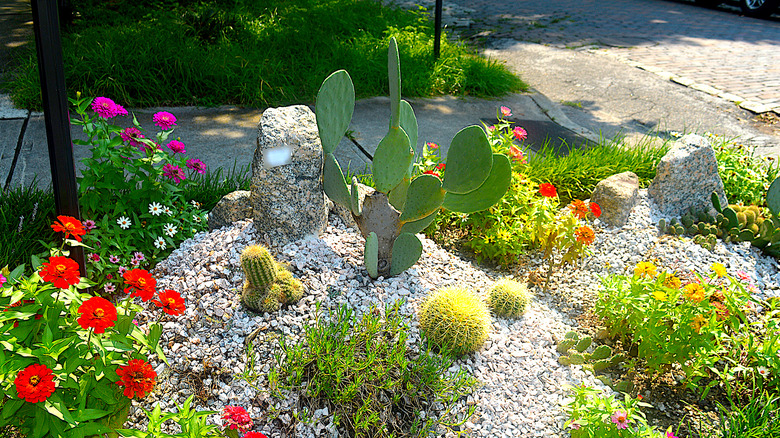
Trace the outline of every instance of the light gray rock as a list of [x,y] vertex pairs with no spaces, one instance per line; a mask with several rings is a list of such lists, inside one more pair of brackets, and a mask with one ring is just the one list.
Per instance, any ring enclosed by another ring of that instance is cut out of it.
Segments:
[[648,193],[663,214],[678,217],[692,209],[709,211],[713,215],[717,214],[711,202],[711,196],[713,192],[717,193],[723,205],[727,204],[723,183],[719,175],[716,157],[713,149],[706,138],[690,133],[674,143],[669,151],[661,160],[656,171],[656,175],[648,189]]
[[230,225],[234,222],[254,217],[252,214],[253,209],[250,200],[251,192],[244,190],[237,190],[222,197],[209,214],[208,219],[209,230],[213,231],[219,228]]
[[264,112],[258,125],[258,139],[252,165],[251,200],[255,227],[261,236],[268,236],[272,244],[281,246],[309,235],[318,235],[325,229],[328,211],[326,206],[321,177],[323,161],[322,149],[313,112],[307,106],[298,105],[280,108],[269,108]]
[[615,227],[621,227],[625,225],[630,215],[631,211],[637,203],[637,198],[639,186],[639,181],[637,175],[632,172],[624,172],[619,174],[613,175],[601,181],[597,184],[591,197],[590,201],[598,204],[601,209],[602,213],[599,219],[606,224]]

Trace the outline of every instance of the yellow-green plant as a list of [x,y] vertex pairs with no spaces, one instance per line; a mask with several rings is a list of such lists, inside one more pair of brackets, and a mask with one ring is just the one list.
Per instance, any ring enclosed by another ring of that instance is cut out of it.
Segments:
[[428,340],[434,344],[456,355],[461,355],[477,351],[489,337],[492,321],[488,307],[479,295],[469,289],[458,287],[449,287],[433,291],[420,306],[418,314],[420,325]]
[[488,305],[495,315],[502,317],[513,318],[518,317],[526,311],[531,299],[531,295],[526,284],[508,278],[504,278],[495,283],[488,295]]

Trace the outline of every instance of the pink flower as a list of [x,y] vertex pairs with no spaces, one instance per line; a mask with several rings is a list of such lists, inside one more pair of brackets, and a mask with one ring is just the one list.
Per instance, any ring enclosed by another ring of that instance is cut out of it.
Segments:
[[142,144],[137,140],[145,138],[145,137],[140,130],[134,127],[128,127],[123,130],[120,134],[122,140],[126,142],[133,147],[138,147]]
[[582,427],[581,426],[579,423],[573,422],[571,423],[570,424],[570,428],[573,430],[578,430]]
[[518,161],[522,164],[524,164],[528,161],[524,155],[523,151],[518,148],[514,145],[513,145],[511,146],[510,147],[509,154],[513,161]]
[[127,268],[123,266],[120,266],[118,269],[118,273],[121,277],[127,270]]
[[190,169],[195,171],[200,174],[204,174],[206,171],[206,166],[201,160],[197,159],[189,159],[187,160],[186,161],[186,166]]
[[93,100],[91,105],[91,109],[100,117],[106,119],[112,118],[122,113],[122,110],[126,115],[127,113],[122,107],[117,105],[114,101],[108,98],[104,97],[98,97]]
[[100,261],[100,257],[99,254],[94,253],[90,253],[89,256],[89,257],[92,261],[96,262]]
[[5,283],[7,280],[2,274],[1,272],[0,275],[0,287],[2,287]]
[[160,127],[160,129],[164,131],[169,129],[176,125],[177,120],[175,116],[168,112],[163,111],[153,114],[153,120],[156,126]]
[[117,116],[123,116],[128,115],[128,111],[123,107],[121,105],[115,104],[115,112]]
[[111,284],[112,283],[108,283],[104,285],[104,291],[109,294],[115,292],[116,288],[115,285]]
[[495,130],[495,126],[491,125],[492,126],[488,126],[487,129],[490,133],[491,132]]
[[174,166],[170,164],[165,164],[163,167],[163,175],[168,178],[172,180],[177,184],[186,179],[186,177],[182,169],[178,165]]
[[500,109],[501,115],[504,117],[511,117],[512,115],[511,109],[505,106],[501,106]]
[[233,430],[237,430],[242,433],[247,432],[252,426],[252,419],[244,408],[239,406],[224,406],[222,418],[224,421],[225,428]]
[[259,432],[255,432],[251,431],[246,433],[243,438],[268,438],[267,436]]
[[93,220],[87,219],[88,220],[84,220],[83,225],[84,229],[88,231],[92,231],[91,230],[96,228],[96,224]]
[[109,262],[114,264],[119,263],[120,260],[118,256],[114,255],[109,255]]
[[674,435],[671,431],[667,431],[665,437],[668,438],[678,438],[678,437]]
[[737,279],[738,278],[744,282],[750,282],[751,280],[750,276],[744,270],[740,270],[736,272]]
[[627,412],[618,410],[614,412],[611,416],[611,421],[616,425],[618,429],[626,429],[628,426]]
[[439,145],[435,143],[431,142],[427,142],[426,145],[429,149],[438,149],[439,147]]
[[182,153],[182,154],[186,153],[184,143],[178,140],[172,140],[172,141],[168,143],[167,147],[174,153]]
[[521,127],[515,127],[513,130],[513,134],[515,138],[519,141],[524,141],[527,137],[527,131]]

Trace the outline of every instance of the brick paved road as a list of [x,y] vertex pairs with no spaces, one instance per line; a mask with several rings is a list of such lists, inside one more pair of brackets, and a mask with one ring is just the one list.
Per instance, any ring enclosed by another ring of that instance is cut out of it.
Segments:
[[445,0],[445,5],[454,3],[471,10],[455,14],[474,21],[469,30],[459,29],[462,36],[486,37],[489,41],[494,38],[511,38],[559,47],[589,49],[635,63],[674,80],[737,102],[744,102],[742,106],[755,112],[775,111],[780,114],[780,21],[777,14],[767,21],[744,17],[726,7],[716,10],[705,9],[686,2],[665,0],[515,0],[500,2],[489,0]]

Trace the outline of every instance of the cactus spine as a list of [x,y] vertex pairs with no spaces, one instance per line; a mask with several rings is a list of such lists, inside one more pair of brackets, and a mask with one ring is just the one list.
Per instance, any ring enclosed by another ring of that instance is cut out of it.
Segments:
[[418,135],[416,118],[410,104],[401,98],[401,83],[397,42],[392,37],[388,50],[388,71],[391,113],[389,130],[377,147],[373,160],[372,167],[376,190],[360,185],[354,180],[349,186],[333,153],[348,127],[354,110],[354,86],[348,73],[343,70],[336,71],[324,80],[317,96],[315,112],[324,154],[323,179],[325,192],[334,202],[349,208],[366,242],[364,262],[370,277],[397,275],[415,264],[422,253],[422,245],[416,235],[432,222],[441,207],[464,213],[470,213],[488,208],[503,197],[511,182],[511,165],[506,155],[493,153],[484,131],[478,126],[465,127],[452,139],[446,159],[447,169],[443,179],[430,175],[412,176],[413,163]]
[[488,295],[488,305],[495,315],[502,317],[514,318],[519,316],[525,312],[530,302],[530,294],[526,284],[510,279],[502,279],[495,283]]
[[488,338],[492,323],[489,309],[480,297],[472,291],[464,288],[450,287],[435,291],[429,295],[421,305],[418,312],[420,325],[427,338],[434,344],[456,355],[461,355],[477,351]]

